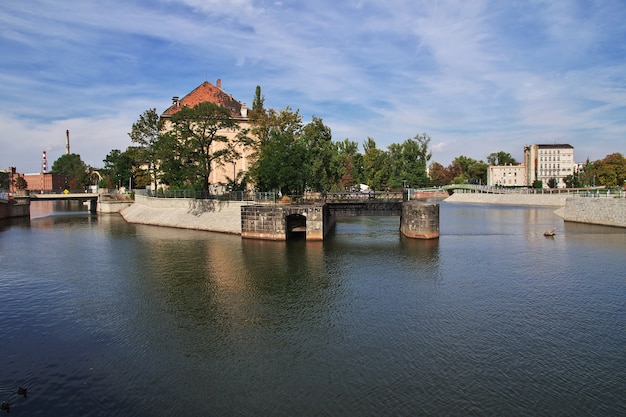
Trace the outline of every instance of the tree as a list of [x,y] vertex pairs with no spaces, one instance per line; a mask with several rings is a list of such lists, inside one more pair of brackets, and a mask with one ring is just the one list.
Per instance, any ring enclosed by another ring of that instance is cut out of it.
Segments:
[[437,162],[432,162],[429,167],[429,171],[430,181],[431,185],[436,186],[441,186],[446,185],[450,183],[453,177],[450,176],[450,171],[444,166]]
[[65,175],[67,187],[70,189],[76,189],[83,188],[89,184],[89,173],[88,166],[83,162],[78,154],[72,154],[65,154],[58,158],[53,164],[51,170],[52,173]]
[[427,164],[431,157],[428,147],[431,138],[426,134],[421,135],[417,134],[413,139],[407,139],[401,145],[393,144],[388,147],[390,155],[391,169],[391,175],[389,181],[389,186],[393,188],[402,188],[406,186],[417,187],[421,187],[429,185],[429,179],[427,173]]
[[623,186],[626,180],[626,158],[620,152],[607,155],[604,159],[593,162],[593,172],[597,185],[603,185],[608,187],[615,186]]
[[24,177],[20,176],[18,176],[14,181],[15,189],[20,191],[29,189],[28,188],[28,184]]
[[342,190],[348,190],[358,184],[363,183],[363,155],[358,150],[358,143],[345,138],[342,142],[338,142],[337,144],[340,174],[340,178],[339,185]]
[[549,188],[557,188],[558,184],[558,180],[555,178],[550,178],[547,183]]
[[316,191],[320,191],[324,192],[328,191],[339,182],[340,174],[340,163],[337,145],[333,142],[330,128],[323,124],[322,119],[313,116],[312,121],[303,127],[302,138],[306,147],[307,164],[307,186]]
[[455,183],[478,182],[484,184],[487,182],[487,177],[488,165],[482,161],[475,160],[466,156],[458,156],[452,161],[452,166],[448,168],[450,171],[454,171],[454,176],[452,182]]
[[307,176],[306,171],[308,161],[306,153],[307,149],[302,136],[302,121],[298,111],[293,111],[288,107],[278,112],[272,109],[266,112],[264,117],[259,117],[252,129],[257,139],[255,160],[250,169],[251,177],[260,191],[280,190],[282,194],[300,193],[304,191]]
[[0,171],[0,190],[8,190],[9,188],[9,173],[4,171]]
[[123,152],[116,149],[112,149],[103,161],[104,163],[103,173],[106,187],[109,188],[117,187],[128,184],[130,180],[134,177],[133,173],[133,169],[137,161],[131,157],[131,153],[127,151]]
[[159,133],[161,129],[160,117],[157,113],[155,108],[144,111],[139,118],[132,126],[131,132],[128,134],[133,142],[139,144],[141,150],[140,157],[140,161],[148,164],[148,174],[154,181],[154,188],[156,191],[157,185],[157,173],[158,159],[156,153],[156,146],[159,139]]
[[185,107],[171,117],[172,131],[167,134],[170,140],[165,140],[171,148],[173,158],[177,160],[178,167],[183,167],[182,171],[191,183],[208,192],[210,184],[209,180],[213,165],[219,166],[230,160],[236,159],[240,156],[235,147],[236,144],[221,133],[226,130],[238,130],[238,125],[232,117],[229,110],[210,102],[203,102],[191,108]]
[[487,156],[487,162],[492,165],[518,165],[518,162],[508,153],[501,151],[495,152]]
[[389,153],[377,148],[373,138],[368,137],[363,145],[364,149],[363,163],[364,177],[367,181],[367,185],[375,190],[382,190],[387,188],[390,176],[390,162]]

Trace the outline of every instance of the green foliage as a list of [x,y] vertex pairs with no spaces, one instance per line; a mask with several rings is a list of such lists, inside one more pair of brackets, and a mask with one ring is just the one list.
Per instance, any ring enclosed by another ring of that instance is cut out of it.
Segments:
[[595,180],[595,184],[609,187],[616,186],[623,187],[626,180],[626,158],[620,152],[607,155],[604,159],[593,162],[592,170]]
[[67,179],[67,187],[70,189],[78,189],[83,188],[89,184],[89,179],[88,166],[83,162],[78,154],[72,154],[65,154],[58,158],[53,164],[51,170],[52,173],[65,175]]
[[455,179],[459,180],[461,177],[466,182],[477,182],[482,184],[486,184],[487,178],[488,165],[482,161],[478,161],[465,156],[459,156],[453,160],[453,165],[457,165],[460,172],[456,175]]
[[363,171],[363,155],[358,150],[358,143],[350,140],[346,138],[342,141],[337,143],[340,181],[337,187],[334,187],[339,191],[349,190],[365,181]]
[[581,186],[578,177],[575,175],[570,174],[564,178],[564,182],[565,182],[567,188],[578,188]]
[[9,173],[7,172],[0,171],[0,190],[8,190],[9,188]]
[[266,191],[279,190],[284,194],[301,194],[304,190],[308,172],[308,160],[306,152],[307,148],[302,134],[303,130],[301,119],[298,110],[294,112],[288,107],[279,112],[270,110],[258,118],[253,130],[258,138],[256,158],[250,170],[250,174],[259,191]]
[[487,162],[492,165],[518,165],[518,162],[508,153],[501,151],[495,152],[487,156]]
[[533,181],[533,188],[536,189],[542,189],[543,187],[543,181],[537,179]]
[[[114,148],[106,157],[103,161],[104,163],[104,167],[102,171],[103,177],[104,187],[108,188],[112,188],[120,186],[124,186],[129,183],[129,179],[132,180],[134,176],[133,171],[136,161],[132,156],[132,152],[123,152]],[[134,180],[135,185],[137,185]]]
[[229,129],[233,130],[238,129],[238,125],[231,116],[228,109],[209,102],[203,102],[192,108],[185,107],[171,117],[173,129],[163,136],[167,136],[160,145],[160,154],[164,156],[167,152],[171,152],[170,158],[175,160],[175,167],[187,181],[205,191],[209,191],[209,177],[211,173],[213,164],[219,165],[238,158],[240,154],[236,151],[235,144],[218,131]]
[[154,186],[157,187],[157,168],[158,164],[157,145],[160,137],[161,123],[160,118],[154,107],[145,111],[140,115],[138,120],[133,125],[129,135],[133,143],[137,143],[139,147],[133,157],[134,161],[139,165],[144,164],[148,165],[148,183],[154,180]]
[[364,175],[367,180],[367,185],[374,190],[383,190],[387,188],[391,172],[390,158],[390,154],[382,150],[377,148],[374,139],[368,137],[363,146],[364,146],[365,153],[363,157],[363,163]]
[[558,180],[555,178],[550,178],[548,181],[548,187],[551,188],[557,188],[558,184]]
[[28,184],[24,177],[19,176],[14,180],[15,184],[15,189],[18,190],[27,190],[28,188]]
[[424,187],[429,185],[429,180],[426,169],[427,164],[431,157],[431,153],[427,150],[431,139],[427,134],[417,135],[412,139],[407,139],[401,145],[393,144],[388,147],[391,165],[390,170],[390,177],[388,182],[388,186],[393,189],[399,189],[405,187]]
[[337,144],[333,142],[330,128],[324,125],[321,119],[313,116],[312,121],[303,127],[302,138],[306,147],[306,171],[307,177],[306,186],[314,190],[321,191],[328,191],[340,181],[340,170],[341,166]]

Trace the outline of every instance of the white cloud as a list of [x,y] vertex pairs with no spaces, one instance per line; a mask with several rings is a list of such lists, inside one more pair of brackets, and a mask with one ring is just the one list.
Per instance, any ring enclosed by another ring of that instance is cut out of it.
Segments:
[[[0,80],[4,93],[0,98],[0,121],[9,133],[26,139],[14,144],[7,134],[0,137],[0,163],[37,160],[42,147],[68,128],[75,132],[77,144],[92,143],[84,151],[91,164],[98,164],[111,149],[129,146],[126,133],[142,111],[153,106],[162,112],[173,95],[184,95],[203,81],[221,78],[225,89],[243,102],[251,102],[255,85],[261,85],[269,107],[300,109],[305,118],[316,115],[331,127],[336,140],[374,138],[381,148],[426,131],[432,137],[433,159],[446,165],[461,153],[480,160],[493,151],[521,152],[524,144],[557,140],[566,141],[597,159],[616,151],[624,152],[626,57],[626,5],[617,2],[602,4],[566,0],[504,3],[492,1],[422,0],[310,2],[163,0],[159,2],[65,2],[34,0],[30,2],[4,2],[0,7],[0,45],[8,58],[0,63]],[[600,146],[588,146],[590,131]]]

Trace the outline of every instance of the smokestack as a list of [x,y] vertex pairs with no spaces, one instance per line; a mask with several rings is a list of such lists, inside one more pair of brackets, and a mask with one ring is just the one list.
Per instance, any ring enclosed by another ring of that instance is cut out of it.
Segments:
[[217,79],[216,85],[220,90],[222,87],[221,79]]
[[70,149],[69,134],[69,130],[66,130],[66,154],[69,155],[70,153]]
[[45,173],[46,173],[47,169],[47,164],[46,151],[44,150],[42,154],[42,172]]

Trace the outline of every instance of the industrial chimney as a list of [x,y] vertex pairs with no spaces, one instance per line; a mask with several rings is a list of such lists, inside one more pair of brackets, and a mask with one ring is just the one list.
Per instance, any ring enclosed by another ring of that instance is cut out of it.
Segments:
[[47,169],[47,162],[46,151],[44,150],[42,154],[42,172],[45,173],[46,173]]
[[69,130],[66,130],[66,154],[69,155],[70,153],[70,147],[69,134]]

